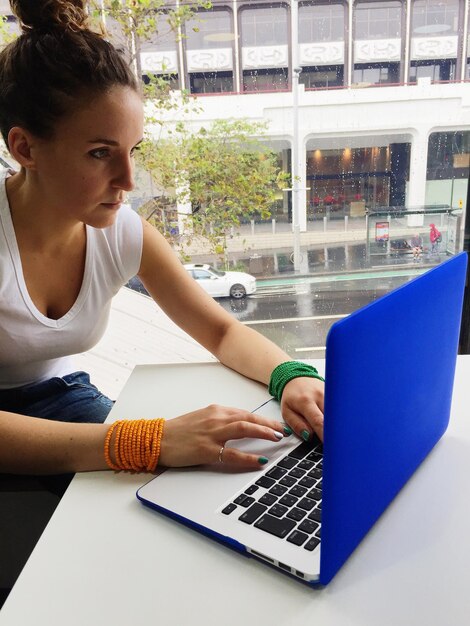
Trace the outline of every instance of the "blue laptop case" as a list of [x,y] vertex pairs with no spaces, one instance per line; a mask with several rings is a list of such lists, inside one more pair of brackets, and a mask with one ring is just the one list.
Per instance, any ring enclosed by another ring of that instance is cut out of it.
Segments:
[[327,338],[321,559],[320,583],[328,583],[384,510],[444,433],[448,425],[458,345],[467,260],[467,254],[461,253],[333,325]]

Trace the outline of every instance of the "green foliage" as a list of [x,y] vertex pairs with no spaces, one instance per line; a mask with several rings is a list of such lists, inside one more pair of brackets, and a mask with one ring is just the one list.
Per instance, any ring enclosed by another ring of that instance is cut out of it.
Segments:
[[190,134],[183,127],[177,128],[176,135],[171,139],[161,139],[156,143],[150,139],[145,142],[138,156],[150,169],[158,186],[170,191],[174,203],[191,203],[192,213],[186,217],[185,237],[179,240],[180,249],[190,245],[195,236],[208,240],[213,252],[225,259],[228,239],[241,222],[256,218],[267,219],[279,188],[286,187],[288,175],[280,171],[277,155],[263,144],[262,139],[266,131],[266,125],[258,122],[254,123],[244,120],[217,120],[209,128],[203,127],[197,132]]

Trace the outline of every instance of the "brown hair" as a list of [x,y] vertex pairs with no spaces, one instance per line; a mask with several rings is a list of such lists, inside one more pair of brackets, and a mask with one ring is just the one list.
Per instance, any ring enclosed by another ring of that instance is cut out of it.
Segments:
[[87,17],[83,0],[10,0],[11,9],[18,18],[23,32],[21,36],[5,48],[0,54],[0,130],[6,144],[9,131],[13,126],[21,126],[39,137],[48,138],[53,135],[55,125],[59,119],[76,109],[82,103],[118,85],[138,91],[136,78],[123,57],[112,45],[87,27]]

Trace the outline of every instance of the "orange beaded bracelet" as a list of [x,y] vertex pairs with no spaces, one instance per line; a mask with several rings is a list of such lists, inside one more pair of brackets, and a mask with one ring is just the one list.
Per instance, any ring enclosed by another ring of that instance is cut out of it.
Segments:
[[[111,425],[106,435],[104,445],[104,455],[107,465],[114,470],[130,470],[138,472],[143,471],[154,471],[158,463],[165,419],[159,418],[150,420],[119,420]],[[115,433],[114,448],[115,463],[111,460],[110,449],[113,432]]]

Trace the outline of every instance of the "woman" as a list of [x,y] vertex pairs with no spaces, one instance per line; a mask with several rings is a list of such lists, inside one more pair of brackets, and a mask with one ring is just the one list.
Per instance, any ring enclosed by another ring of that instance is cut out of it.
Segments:
[[[222,462],[249,469],[260,468],[268,459],[225,447],[227,440],[254,437],[276,441],[292,431],[308,441],[313,431],[322,436],[323,382],[314,369],[289,360],[288,355],[257,333],[236,321],[210,298],[190,278],[161,234],[129,209],[121,207],[125,194],[133,189],[134,155],[143,136],[143,108],[135,78],[118,52],[108,42],[86,28],[86,15],[82,0],[11,0],[12,9],[19,19],[23,34],[0,54],[0,129],[9,150],[21,167],[20,172],[1,181],[0,214],[0,424],[0,472],[49,474],[110,468],[152,471],[156,465],[177,466]],[[92,385],[84,372],[75,372],[69,356],[93,347],[105,331],[112,296],[136,273],[155,301],[181,327],[229,367],[250,378],[267,384],[280,401],[286,425],[238,409],[210,406],[162,423],[157,420],[151,433],[126,422],[114,428],[103,423],[113,403]]]

